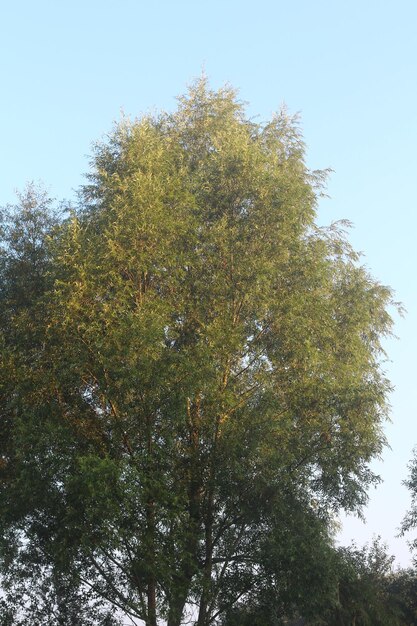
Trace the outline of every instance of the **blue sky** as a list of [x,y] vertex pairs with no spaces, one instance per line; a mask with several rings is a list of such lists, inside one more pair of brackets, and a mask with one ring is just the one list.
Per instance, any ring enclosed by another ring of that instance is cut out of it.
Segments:
[[380,533],[403,565],[410,560],[405,541],[394,538],[410,497],[401,482],[407,475],[406,465],[417,442],[416,396],[417,310],[415,271],[417,264],[417,150],[417,3],[413,0],[295,0],[291,3],[278,0],[205,0],[155,0],[152,5],[140,0],[36,0],[3,0],[0,9],[0,63],[2,96],[0,100],[0,205],[14,201],[14,192],[30,180],[42,180],[55,198],[72,198],[87,169],[91,144],[109,132],[122,111],[135,117],[152,109],[173,109],[176,97],[204,68],[214,88],[228,82],[239,89],[251,115],[265,121],[284,101],[292,113],[300,110],[307,148],[307,160],[310,168],[333,168],[327,191],[332,198],[321,201],[319,223],[345,218],[355,223],[350,238],[355,248],[365,253],[364,261],[378,280],[393,287],[409,313],[395,327],[399,340],[386,343],[392,361],[386,368],[396,389],[392,396],[392,423],[385,429],[392,448],[376,466],[385,483],[372,493],[370,505],[365,513],[368,524],[348,519],[341,537],[344,542],[355,536],[359,544]]

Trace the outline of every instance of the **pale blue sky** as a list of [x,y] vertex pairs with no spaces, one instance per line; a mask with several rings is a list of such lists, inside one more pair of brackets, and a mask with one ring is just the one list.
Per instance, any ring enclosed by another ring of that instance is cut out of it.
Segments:
[[249,112],[263,121],[285,101],[291,112],[301,112],[310,168],[334,168],[328,189],[331,199],[322,201],[319,217],[321,224],[344,217],[356,224],[350,238],[356,248],[365,252],[365,262],[380,281],[393,286],[409,313],[395,328],[400,340],[386,344],[393,362],[387,368],[397,391],[392,395],[392,424],[386,428],[392,448],[377,467],[386,482],[372,494],[366,525],[354,520],[347,521],[342,537],[345,542],[355,535],[359,544],[380,533],[403,565],[410,558],[404,541],[393,539],[410,499],[401,483],[417,437],[416,401],[417,305],[415,270],[417,263],[417,7],[415,0],[296,0],[291,3],[278,0],[205,0],[155,0],[152,5],[140,0],[4,0],[0,4],[0,59],[2,96],[0,102],[0,206],[14,199],[14,189],[23,187],[27,180],[42,180],[56,198],[72,198],[87,169],[91,143],[110,131],[121,110],[135,117],[152,108],[173,109],[176,99],[203,67],[215,88],[229,81],[249,103]]

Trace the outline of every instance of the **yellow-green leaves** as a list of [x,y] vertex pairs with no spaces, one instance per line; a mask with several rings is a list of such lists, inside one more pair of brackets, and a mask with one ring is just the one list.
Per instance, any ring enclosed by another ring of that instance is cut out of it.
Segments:
[[[327,556],[331,512],[341,507],[354,510],[363,503],[366,486],[374,479],[366,464],[383,446],[381,430],[389,387],[381,369],[381,337],[390,331],[390,290],[380,285],[362,268],[339,228],[317,229],[314,220],[322,173],[311,173],[304,162],[304,147],[297,121],[283,111],[265,126],[249,120],[233,89],[211,91],[204,79],[193,86],[173,113],[120,122],[106,142],[95,147],[88,185],[81,190],[78,210],[42,238],[34,266],[27,231],[13,230],[15,250],[20,250],[23,263],[40,271],[32,285],[30,271],[22,271],[21,301],[15,298],[9,272],[15,260],[4,245],[1,270],[6,286],[0,304],[6,381],[3,385],[6,443],[3,456],[15,463],[3,490],[10,502],[24,483],[26,499],[7,526],[18,525],[54,567],[66,568],[110,603],[154,626],[157,614],[167,618],[169,626],[180,626],[186,604],[194,601],[199,608],[198,626],[208,626],[244,595],[263,593],[254,573],[266,584],[288,585],[302,569],[297,553],[316,558],[309,548],[313,534]],[[286,565],[272,567],[267,550]],[[62,558],[62,545],[68,546],[68,560]]]

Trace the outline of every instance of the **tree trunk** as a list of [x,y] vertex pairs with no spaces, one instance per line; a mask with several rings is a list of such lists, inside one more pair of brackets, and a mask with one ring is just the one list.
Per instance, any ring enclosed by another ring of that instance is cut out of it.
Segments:
[[207,521],[206,528],[205,564],[204,565],[202,594],[201,596],[197,626],[208,626],[208,612],[210,597],[211,596],[210,592],[212,568],[213,545],[212,538],[212,526],[213,522],[211,516]]
[[[205,524],[205,560],[203,574],[203,584],[198,617],[197,626],[208,626],[209,622],[209,606],[212,599],[212,588],[213,546],[214,499],[215,489],[214,489],[216,474],[217,451],[220,423],[220,414],[216,418],[210,464],[210,470],[207,499],[207,508]],[[223,388],[227,383],[227,373],[225,373],[223,380]]]
[[201,418],[200,411],[200,397],[197,395],[196,402],[192,403],[190,398],[187,399],[187,414],[189,426],[189,462],[188,489],[188,511],[187,538],[182,561],[178,567],[178,572],[173,585],[169,607],[167,626],[180,626],[191,583],[198,569],[197,554],[201,520],[201,496],[202,492],[200,458],[200,422]]
[[[146,509],[147,531],[149,555],[149,569],[147,585],[147,617],[146,626],[157,626],[156,605],[156,590],[155,567],[156,563],[155,536],[155,501],[152,493],[149,493],[147,498]],[[153,446],[152,433],[153,421],[150,415],[147,418],[147,440],[148,466],[152,473],[152,464]]]

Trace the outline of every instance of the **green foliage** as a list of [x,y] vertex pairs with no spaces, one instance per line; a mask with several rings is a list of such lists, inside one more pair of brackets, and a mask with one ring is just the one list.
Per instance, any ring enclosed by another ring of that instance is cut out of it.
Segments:
[[306,503],[302,503],[291,496],[285,503],[281,493],[280,503],[276,506],[270,529],[261,531],[261,550],[256,560],[259,564],[246,594],[236,603],[228,603],[221,622],[222,626],[248,626],[252,624],[279,626],[296,621],[300,615],[309,623],[325,613],[329,606],[334,606],[337,598],[338,563],[327,526]]
[[[409,477],[404,482],[405,486],[409,489],[411,497],[411,507],[404,519],[402,525],[402,534],[403,534],[416,528],[417,524],[417,449],[415,449],[413,458],[409,465]],[[417,539],[412,541],[412,546],[415,550],[417,547]]]
[[[359,548],[353,544],[349,547],[336,549],[328,544],[313,544],[314,548],[300,553],[295,553],[286,578],[274,576],[269,587],[265,581],[260,582],[258,596],[246,598],[231,608],[224,616],[221,626],[282,626],[286,625],[297,626],[413,626],[417,620],[416,588],[417,580],[416,572],[412,570],[392,570],[393,557],[388,555],[385,547],[378,538],[369,545]],[[282,555],[273,554],[270,560],[274,569],[286,562]],[[314,531],[310,530],[310,537],[313,541]],[[303,559],[307,554],[308,561],[304,564]]]
[[121,626],[120,620],[116,617],[114,608],[100,598],[94,598],[91,594],[88,586],[82,586],[77,578],[71,579],[70,575],[64,575],[50,567],[40,551],[35,550],[33,546],[29,550],[22,548],[11,564],[2,563],[2,570],[7,572],[2,577],[2,596],[0,600],[0,626],[24,626],[29,623],[34,626]]
[[[339,225],[319,230],[313,221],[323,173],[310,173],[304,162],[304,148],[297,122],[283,111],[265,126],[250,122],[232,89],[211,92],[204,79],[191,88],[174,113],[118,124],[107,143],[96,146],[88,183],[81,192],[79,209],[55,228],[45,221],[31,256],[29,229],[20,230],[11,248],[11,230],[7,226],[2,269],[6,287],[0,310],[2,338],[2,490],[1,523],[10,538],[15,531],[45,559],[45,565],[131,616],[154,626],[164,616],[170,626],[180,626],[189,603],[198,606],[198,626],[219,622],[242,599],[257,603],[274,592],[283,608],[294,605],[313,610],[303,593],[310,567],[325,579],[316,550],[329,559],[329,529],[334,510],[357,510],[365,502],[367,486],[375,480],[367,464],[385,444],[381,430],[389,387],[381,368],[381,338],[390,332],[391,290],[377,283],[359,264]],[[16,252],[22,250],[18,298],[9,279]],[[47,202],[39,197],[32,216],[44,216]],[[15,215],[16,224],[26,215],[23,204]],[[33,267],[39,276],[32,285]]]
[[392,604],[397,607],[397,611],[401,614],[402,623],[413,626],[417,625],[417,574],[415,569],[409,568],[410,569],[399,570],[394,573],[390,578],[388,582],[388,592]]
[[333,617],[327,620],[331,623],[366,625],[368,624],[377,625],[401,623],[396,620],[396,609],[390,606],[390,598],[387,592],[387,578],[391,571],[393,559],[387,555],[384,547],[376,539],[371,546],[360,549],[354,546],[340,550],[340,568],[338,588],[338,602]]
[[331,609],[323,612],[317,623],[322,624],[346,626],[353,624],[357,626],[411,626],[416,623],[415,602],[413,594],[410,590],[416,583],[416,574],[410,570],[392,570],[392,564],[395,558],[388,555],[385,547],[378,538],[370,545],[359,549],[354,544],[349,548],[342,548],[337,551],[337,601]]

